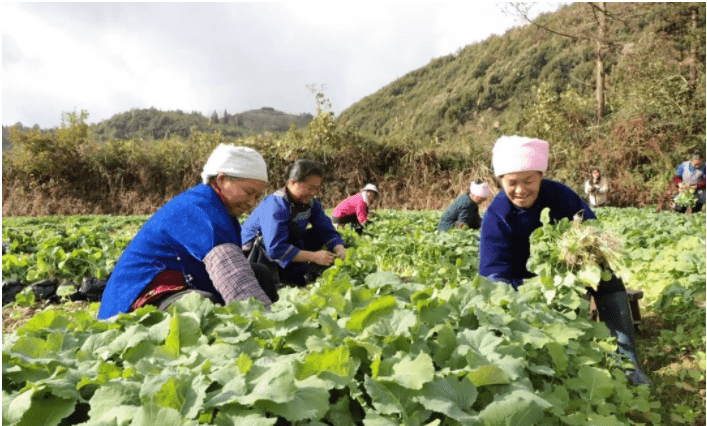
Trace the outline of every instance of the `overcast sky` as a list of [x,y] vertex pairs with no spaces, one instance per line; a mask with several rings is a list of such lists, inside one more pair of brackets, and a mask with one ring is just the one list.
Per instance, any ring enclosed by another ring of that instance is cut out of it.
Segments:
[[[274,3],[2,3],[2,124],[39,125],[44,128],[60,126],[62,111],[87,110],[92,124],[134,108],[151,108],[209,114],[237,113],[266,106],[294,114],[317,112],[314,97],[306,85],[326,86],[324,92],[336,114],[409,72],[427,65],[431,60],[497,34],[501,35],[519,22],[503,12],[503,4],[492,2],[325,2],[301,1]],[[555,10],[558,3],[545,3],[541,8]]]

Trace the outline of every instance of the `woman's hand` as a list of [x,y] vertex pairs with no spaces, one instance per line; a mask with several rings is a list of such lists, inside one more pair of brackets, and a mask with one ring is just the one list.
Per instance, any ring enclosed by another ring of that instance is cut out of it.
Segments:
[[342,261],[346,259],[346,251],[343,245],[338,245],[334,247],[334,252],[337,257],[342,260]]
[[319,265],[326,266],[330,266],[334,261],[335,257],[334,253],[327,250],[320,250],[312,253],[312,261]]

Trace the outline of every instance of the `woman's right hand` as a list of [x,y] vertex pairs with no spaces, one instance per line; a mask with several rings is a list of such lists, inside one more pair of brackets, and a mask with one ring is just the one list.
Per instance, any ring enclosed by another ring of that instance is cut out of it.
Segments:
[[313,253],[313,259],[314,263],[324,266],[329,266],[333,263],[335,258],[335,254],[327,250],[320,250]]

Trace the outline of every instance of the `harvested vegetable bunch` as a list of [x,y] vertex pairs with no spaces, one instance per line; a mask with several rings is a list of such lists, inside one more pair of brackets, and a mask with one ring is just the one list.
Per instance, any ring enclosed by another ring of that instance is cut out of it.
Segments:
[[612,272],[625,280],[629,278],[628,273],[622,258],[622,244],[616,237],[601,229],[599,221],[594,220],[582,221],[581,217],[575,217],[574,220],[562,219],[555,223],[550,223],[549,209],[545,209],[541,214],[541,221],[543,225],[535,230],[531,236],[531,246],[530,255],[527,266],[528,270],[540,276],[551,276],[556,281],[571,282],[581,287],[598,285],[600,281],[610,279]]
[[697,198],[692,191],[683,191],[678,194],[674,200],[675,206],[680,207],[695,207],[697,203]]
[[562,234],[557,243],[561,255],[559,260],[567,266],[570,271],[577,272],[585,267],[600,267],[605,270],[615,265],[622,264],[621,258],[622,250],[621,242],[610,234],[595,227],[579,218],[575,218],[572,222],[572,226]]

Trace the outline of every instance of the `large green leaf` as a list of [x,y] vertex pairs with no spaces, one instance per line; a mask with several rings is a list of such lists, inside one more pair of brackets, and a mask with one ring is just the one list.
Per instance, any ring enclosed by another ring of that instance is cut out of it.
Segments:
[[296,382],[296,390],[291,401],[284,403],[275,403],[268,400],[258,401],[256,405],[265,409],[292,422],[296,422],[304,420],[317,420],[323,418],[329,409],[329,385],[324,381],[319,379],[314,376],[311,376],[305,380]]
[[89,401],[91,407],[89,413],[90,418],[99,418],[115,407],[124,405],[131,406],[140,406],[140,387],[138,383],[127,381],[111,381],[104,384],[97,389]]
[[3,414],[3,420],[7,419],[13,424],[17,426],[34,426],[38,425],[55,426],[72,413],[77,402],[75,399],[66,399],[58,397],[52,394],[48,388],[42,388],[32,387],[19,395],[10,402],[7,415]]
[[132,422],[131,421],[130,426],[153,426],[157,425],[164,426],[196,426],[199,424],[196,421],[184,419],[177,410],[171,408],[161,407],[154,404],[147,404],[138,408]]
[[494,365],[483,365],[468,373],[466,377],[477,387],[489,385],[505,384],[509,384],[509,379],[506,373],[500,368]]
[[480,424],[487,426],[532,426],[539,422],[543,417],[543,411],[547,408],[552,407],[549,403],[533,393],[524,389],[516,389],[511,392],[499,396],[479,413]]
[[176,314],[171,318],[170,331],[166,338],[164,347],[174,358],[178,357],[183,348],[195,345],[199,340],[201,336],[201,331],[199,322],[193,317],[183,314]]
[[[429,382],[433,379],[435,369],[431,357],[425,353],[421,353],[414,359],[407,355],[399,362],[394,365],[392,378],[399,384],[404,387],[412,389],[421,389],[423,385]],[[378,379],[384,380],[383,376]]]
[[264,412],[258,409],[249,408],[251,409],[236,407],[225,407],[220,409],[213,423],[218,426],[271,426],[275,425],[278,419],[275,417],[268,418]]
[[355,310],[346,324],[347,329],[354,332],[360,332],[364,329],[382,318],[392,314],[396,306],[396,299],[392,296],[384,296],[370,302],[367,306]]
[[422,396],[418,397],[418,401],[426,408],[452,418],[464,425],[472,425],[478,422],[478,418],[471,408],[476,400],[478,393],[476,388],[469,380],[463,379],[459,380],[455,377],[450,375],[442,377],[436,377],[432,382],[425,384],[422,390]]
[[348,347],[342,345],[335,348],[328,348],[318,352],[312,352],[307,355],[303,363],[297,362],[298,367],[297,380],[303,380],[310,376],[319,374],[323,372],[328,372],[341,377],[352,378],[355,373],[357,364],[351,357]]
[[291,360],[284,359],[280,360],[269,360],[265,358],[258,364],[254,365],[247,376],[248,387],[252,386],[252,391],[243,396],[238,397],[238,402],[245,406],[251,405],[258,401],[269,401],[277,403],[289,403],[294,399],[297,388],[295,381],[294,367]]
[[611,374],[606,370],[586,365],[580,367],[578,374],[579,380],[583,389],[587,392],[589,401],[598,403],[600,401],[605,399],[612,394],[614,386]]
[[382,414],[388,414],[403,413],[405,410],[404,402],[403,400],[405,395],[402,395],[398,392],[396,392],[384,384],[377,381],[367,376],[364,379],[364,385],[368,394],[372,400],[372,403],[376,410]]

